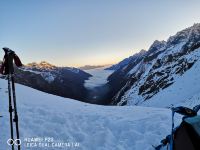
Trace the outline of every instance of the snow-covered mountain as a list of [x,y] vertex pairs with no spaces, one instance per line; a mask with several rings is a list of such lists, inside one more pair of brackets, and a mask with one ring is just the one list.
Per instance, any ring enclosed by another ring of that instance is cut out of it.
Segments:
[[[87,73],[80,70],[80,69],[68,67],[56,67],[56,66],[49,63],[45,61],[43,61],[39,63],[32,62],[34,63],[30,63],[25,66],[24,67],[22,70],[32,72],[37,74],[41,74],[41,75],[44,79],[50,83],[51,82],[53,82],[56,77],[56,76],[61,75],[62,75],[62,71],[68,71],[69,73],[77,75],[84,74],[86,75]],[[88,77],[90,76],[89,74]]]
[[16,68],[15,71],[16,82],[48,93],[56,95],[75,99],[79,100],[84,101],[87,95],[87,90],[84,86],[84,81],[88,79],[91,75],[81,70],[76,68],[64,67],[58,67],[48,63],[48,62],[43,61],[40,63],[31,63],[22,67],[23,68]]
[[155,105],[159,103],[158,101],[165,101],[165,104],[163,103],[159,106],[170,106],[175,101],[179,102],[187,100],[196,94],[200,91],[200,86],[194,86],[193,83],[198,84],[200,78],[196,75],[200,74],[200,70],[197,68],[200,68],[200,24],[194,24],[193,26],[185,29],[179,32],[175,35],[170,37],[167,42],[163,41],[156,41],[152,44],[147,52],[133,60],[128,63],[128,64],[117,70],[108,78],[111,89],[112,100],[111,104],[126,105],[142,105],[153,102]]

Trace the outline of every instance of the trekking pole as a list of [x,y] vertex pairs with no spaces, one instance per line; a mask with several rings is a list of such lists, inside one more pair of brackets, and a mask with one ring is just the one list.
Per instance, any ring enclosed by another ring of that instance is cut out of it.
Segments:
[[170,150],[173,150],[173,141],[174,139],[173,138],[174,134],[173,136],[174,130],[174,112],[175,114],[173,107],[172,110],[172,127],[171,132],[170,145]]
[[12,103],[11,94],[10,79],[10,75],[7,75],[8,81],[8,88],[9,102],[9,106],[10,120],[10,129],[11,133],[10,131],[12,143],[10,143],[12,146],[12,150],[14,150],[14,145],[13,140],[14,142],[13,131],[13,113],[12,115],[13,111]]
[[20,144],[22,144],[18,142],[21,142],[19,140],[20,136],[19,138],[19,133],[18,118],[17,108],[16,101],[15,86],[14,80],[14,76],[12,75],[11,75],[12,89],[13,97],[14,111],[14,117],[13,121],[15,122],[16,128],[16,134],[17,140],[18,144],[17,142],[18,148],[18,150],[20,150]]
[[[9,104],[10,122],[11,137],[10,141],[10,145],[12,145],[12,150],[16,149],[15,148],[14,145],[14,141],[16,142],[15,145],[17,145],[18,149],[19,150],[21,149],[21,141],[19,135],[18,115],[17,111],[16,96],[15,90],[14,75],[14,70],[13,61],[15,62],[16,66],[20,67],[22,64],[20,60],[17,55],[16,55],[14,51],[13,51],[8,48],[3,48],[3,49],[5,53],[3,63],[0,70],[2,74],[7,75],[8,81],[8,86]],[[14,140],[13,127],[13,122],[15,123],[16,127],[16,135],[17,139]],[[12,84],[12,98],[11,95],[11,82]],[[13,103],[14,107],[12,105]],[[14,119],[13,117],[14,114]]]

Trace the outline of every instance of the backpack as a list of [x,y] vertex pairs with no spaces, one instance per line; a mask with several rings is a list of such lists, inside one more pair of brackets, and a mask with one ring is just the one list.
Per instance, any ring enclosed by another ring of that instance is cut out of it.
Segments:
[[7,48],[6,49],[4,48],[5,53],[4,57],[3,62],[0,68],[0,73],[6,75],[10,73],[12,73],[10,74],[14,73],[13,61],[14,59],[14,62],[17,67],[21,67],[22,65],[21,61],[17,55],[16,56],[15,52]]
[[[161,144],[156,147],[153,147],[157,150],[167,149],[168,150],[200,150],[200,115],[197,114],[198,110],[200,109],[200,105],[198,105],[191,109],[186,107],[180,106],[181,107],[172,108],[172,130],[170,135],[166,136],[166,138],[161,141]],[[180,125],[178,127],[174,128],[174,114],[177,113],[183,115],[182,121]]]

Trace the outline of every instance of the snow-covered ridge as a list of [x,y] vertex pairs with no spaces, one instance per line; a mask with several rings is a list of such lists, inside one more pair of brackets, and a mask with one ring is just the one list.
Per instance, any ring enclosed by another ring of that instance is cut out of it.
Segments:
[[57,75],[62,70],[67,70],[77,74],[79,73],[80,69],[79,69],[72,67],[58,67],[49,63],[45,61],[41,61],[40,63],[35,63],[37,62],[30,63],[26,65],[22,68],[22,70],[31,72],[36,74],[40,74],[44,79],[50,83],[53,82]]
[[168,41],[167,39],[167,44],[171,45],[172,44],[176,43],[177,42],[186,42],[192,39],[193,38],[199,38],[200,34],[200,23],[196,23],[191,27],[189,27],[179,32],[178,32],[173,36],[169,37]]
[[71,71],[75,73],[79,73],[80,69],[72,67],[59,67],[51,64],[45,61],[41,61],[40,63],[35,63],[37,62],[30,63],[26,65],[25,64],[25,69],[28,70],[33,70],[44,71],[42,72],[46,71],[50,71],[60,69],[65,69]]
[[[144,75],[142,80],[141,80],[126,93],[122,99],[122,100],[127,99],[129,99],[127,104],[130,105],[144,105],[148,104],[148,106],[167,107],[168,107],[174,104],[179,103],[183,101],[187,101],[189,99],[195,94],[199,93],[200,89],[200,87],[196,86],[193,85],[198,82],[198,78],[200,71],[198,67],[200,66],[200,47],[199,49],[189,55],[182,57],[177,61],[177,63],[167,65],[162,68],[162,70],[158,69],[148,72],[146,78]],[[151,91],[150,93],[151,88],[146,91],[147,94],[143,93],[143,95],[138,95],[138,93],[136,93],[143,89],[141,87],[145,88],[145,86],[149,84],[154,84],[154,89],[158,81],[160,84],[165,83],[165,87],[162,88],[157,91]],[[180,67],[178,63],[181,61],[185,62],[181,65],[186,65],[186,68],[195,63],[195,65],[191,67],[192,68],[185,72]],[[139,84],[144,86],[139,87],[137,86]],[[165,78],[164,81],[161,81],[162,78]],[[167,69],[169,68],[173,68],[171,70]],[[180,76],[179,71],[181,71],[181,75]],[[167,70],[164,73],[163,70]],[[150,77],[150,75],[154,76]]]
[[155,40],[148,50],[148,54],[149,53],[155,52],[159,50],[163,50],[164,49],[166,45],[166,41],[162,40],[164,41],[161,41]]
[[28,68],[41,69],[47,69],[51,70],[56,68],[56,66],[49,63],[45,61],[41,61],[40,63],[32,62],[34,63],[29,63],[25,66]]
[[116,70],[121,69],[129,64],[131,62],[136,60],[134,59],[136,59],[141,56],[145,54],[146,52],[147,51],[143,49],[141,50],[139,51],[141,52],[136,53],[133,55],[127,58],[126,58],[118,63],[118,64],[113,65],[110,67],[106,68],[106,70],[113,70],[118,71]]
[[[112,77],[119,77],[120,74],[124,76],[120,78],[126,82],[123,86],[113,98],[113,104],[124,105],[124,104],[133,105],[140,105],[147,101],[149,102],[160,93],[161,95],[162,91],[165,91],[171,86],[177,82],[178,78],[184,78],[183,74],[185,74],[188,70],[193,69],[194,64],[199,61],[200,57],[200,24],[194,24],[193,26],[183,30],[179,32],[175,35],[170,37],[167,42],[163,41],[162,42],[156,41],[151,45],[148,51],[144,54],[140,60],[136,62],[131,60],[124,68],[113,73],[116,75],[111,75],[110,81],[113,81]],[[199,74],[198,70],[195,74]],[[186,94],[189,91],[185,91]],[[170,104],[168,102],[168,107]],[[186,84],[183,86],[187,86]]]
[[56,69],[57,67],[45,61],[41,61],[40,63],[35,63],[37,62],[30,63],[24,66],[22,70],[31,72],[36,74],[40,74],[44,79],[50,83],[53,82],[56,76],[56,74],[54,74],[59,72]]

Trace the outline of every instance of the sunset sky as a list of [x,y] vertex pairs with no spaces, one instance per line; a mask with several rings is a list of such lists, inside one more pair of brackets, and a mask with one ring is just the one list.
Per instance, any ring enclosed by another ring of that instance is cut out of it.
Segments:
[[[22,0],[18,1],[12,0],[0,0],[0,47],[8,47],[16,51],[21,58],[24,64],[31,62],[38,62],[45,60],[53,64],[60,66],[72,66],[76,67],[86,65],[92,65],[113,64],[143,49],[148,49],[154,40],[167,40],[168,37],[185,28],[191,26],[195,23],[200,23],[200,0],[168,0],[164,1],[158,0],[76,0]],[[1,49],[0,57],[4,57]]]

